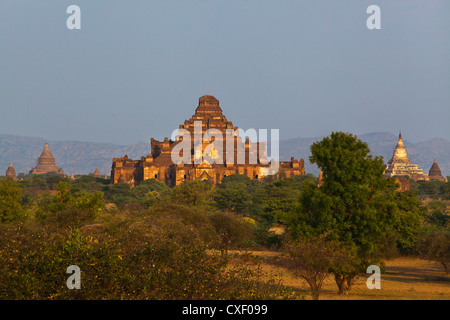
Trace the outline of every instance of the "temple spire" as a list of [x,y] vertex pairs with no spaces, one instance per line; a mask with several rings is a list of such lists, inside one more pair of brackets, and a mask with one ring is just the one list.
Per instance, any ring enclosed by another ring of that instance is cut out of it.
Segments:
[[401,132],[400,132],[397,144],[394,151],[394,158],[399,159],[407,159],[407,154],[402,138]]
[[316,181],[316,186],[319,187],[323,184],[323,175],[322,170],[320,170],[318,178]]

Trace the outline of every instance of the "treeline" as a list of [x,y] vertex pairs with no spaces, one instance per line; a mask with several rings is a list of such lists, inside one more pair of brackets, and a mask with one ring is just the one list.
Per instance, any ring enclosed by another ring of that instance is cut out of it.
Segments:
[[412,179],[408,179],[410,185],[410,189],[420,197],[424,199],[427,198],[437,199],[450,200],[450,184],[446,182],[437,180],[421,181],[415,181]]
[[[309,283],[314,300],[318,299],[323,281],[329,274],[333,276],[340,294],[348,293],[357,277],[373,264],[383,267],[383,260],[401,254],[419,254],[425,258],[441,262],[448,273],[450,246],[448,204],[444,197],[423,204],[415,191],[397,192],[398,185],[391,179],[383,178],[383,160],[370,156],[368,146],[352,135],[338,132],[312,145],[311,163],[316,163],[323,173],[322,185],[316,186],[316,177],[310,175],[280,178],[267,177],[263,180],[252,180],[242,174],[225,177],[219,185],[213,185],[206,181],[196,181],[171,188],[153,179],[147,180],[132,188],[127,184],[110,184],[109,180],[82,175],[72,180],[57,175],[27,176],[20,181],[0,180],[0,299],[302,299],[301,293],[282,285],[282,276],[263,272],[260,260],[251,258],[252,263],[235,263],[232,250],[277,250],[281,255],[270,263],[289,269]],[[68,290],[65,284],[67,266],[76,264],[82,269],[82,290]]]

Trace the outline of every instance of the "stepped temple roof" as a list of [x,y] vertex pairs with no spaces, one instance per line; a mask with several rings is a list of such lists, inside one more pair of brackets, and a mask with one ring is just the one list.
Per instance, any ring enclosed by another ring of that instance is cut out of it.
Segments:
[[32,174],[39,174],[52,173],[52,172],[64,175],[64,171],[60,168],[57,167],[55,158],[52,154],[49,148],[48,143],[46,143],[43,151],[38,159],[36,167],[32,168],[33,169],[29,172]]
[[425,176],[422,169],[419,169],[417,165],[412,163],[408,158],[406,150],[403,142],[401,132],[396,146],[394,150],[393,156],[387,165],[385,171],[384,175],[387,177],[402,176],[407,176],[415,180],[424,180]]
[[6,172],[6,177],[13,178],[11,179],[17,180],[17,178],[15,170],[13,167],[12,162],[10,162],[9,166]]
[[100,173],[97,167],[96,168],[93,175],[95,176],[93,177],[100,177]]
[[213,96],[209,95],[206,95],[199,98],[199,105],[196,109],[196,114],[201,114],[201,113],[206,115],[209,114],[222,114],[222,111],[219,105],[219,100],[217,99]]
[[202,133],[207,130],[211,128],[215,128],[221,130],[234,129],[232,122],[228,121],[226,117],[223,113],[221,108],[219,105],[219,100],[210,95],[206,95],[199,98],[199,105],[195,110],[195,114],[188,120],[184,121],[184,124],[180,125],[179,128],[187,130],[192,133],[194,132],[194,121],[202,121]]
[[444,177],[443,177],[440,169],[437,163],[436,159],[434,159],[434,161],[429,171],[429,179],[432,180],[437,180],[444,181]]

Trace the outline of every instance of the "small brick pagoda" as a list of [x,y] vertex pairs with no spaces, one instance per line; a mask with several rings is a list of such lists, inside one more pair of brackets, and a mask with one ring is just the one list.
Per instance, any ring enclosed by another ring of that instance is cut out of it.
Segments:
[[93,176],[97,178],[101,178],[99,177],[101,176],[99,171],[97,166],[93,174]]
[[12,164],[12,162],[10,162],[9,166],[6,172],[6,177],[9,178],[14,179],[12,180],[17,180],[17,178],[15,170]]
[[443,181],[445,180],[437,163],[436,159],[434,159],[434,161],[429,171],[428,178],[431,180],[436,180]]

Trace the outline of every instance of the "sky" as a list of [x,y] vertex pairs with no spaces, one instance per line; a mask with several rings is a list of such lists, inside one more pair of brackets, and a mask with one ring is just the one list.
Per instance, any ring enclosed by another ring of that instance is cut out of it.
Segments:
[[[137,0],[133,1],[101,0],[44,0],[38,1],[0,0],[0,134],[9,134],[40,137],[50,140],[73,140],[127,144],[164,138],[194,114],[200,96],[210,94],[219,99],[223,112],[234,125],[244,129],[280,129],[280,138],[325,136],[336,130],[359,134],[374,132],[400,132],[407,141],[418,142],[437,137],[450,139],[450,1],[314,0],[309,1],[265,0]],[[69,30],[66,25],[67,7],[74,4],[81,8],[81,30]],[[379,5],[381,12],[381,30],[369,30],[365,23],[371,14],[366,13],[368,5]]]

